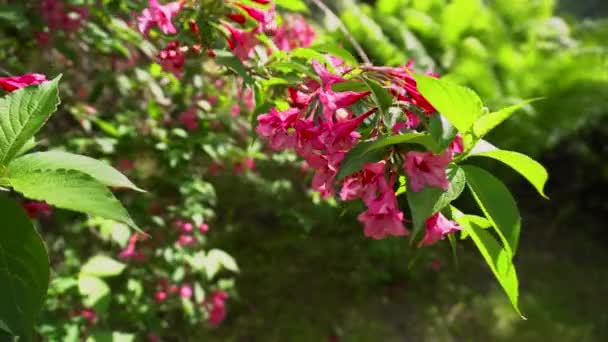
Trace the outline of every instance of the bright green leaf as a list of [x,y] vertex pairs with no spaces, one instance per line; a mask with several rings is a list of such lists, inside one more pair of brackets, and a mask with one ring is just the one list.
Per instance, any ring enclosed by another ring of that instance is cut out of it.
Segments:
[[37,85],[25,87],[14,91],[0,99],[0,165],[6,165],[42,127],[57,108],[60,101],[58,95],[58,84],[61,76],[57,76],[54,80]]
[[470,89],[447,81],[424,75],[419,75],[414,78],[416,78],[418,90],[433,106],[438,112],[447,118],[447,119],[458,131],[463,133],[469,130],[478,117],[483,113],[483,105],[477,94]]
[[0,232],[0,282],[2,289],[0,293],[0,326],[16,335],[21,336],[23,340],[30,340],[33,331],[35,320],[45,301],[49,279],[49,261],[43,241],[27,216],[17,204],[3,195],[0,195],[0,216],[2,220]]
[[489,113],[480,117],[476,121],[473,126],[473,133],[478,137],[483,137],[492,130],[503,122],[519,109],[532,102],[538,99],[531,99],[502,109],[496,112]]
[[123,188],[127,188],[138,191],[143,191],[136,186],[124,175],[106,163],[85,156],[58,151],[32,153],[16,159],[9,164],[9,173],[17,172],[21,169],[28,170],[52,170],[67,169],[76,170],[85,173],[94,178],[99,182],[110,187]]
[[350,175],[362,169],[363,164],[375,162],[382,159],[390,146],[398,144],[407,143],[421,144],[428,147],[434,145],[429,135],[418,133],[406,133],[398,135],[382,137],[374,141],[361,142],[354,146],[347,154],[343,160],[336,176],[336,181],[339,181],[345,177]]
[[459,197],[464,189],[466,181],[464,172],[461,168],[454,166],[447,169],[447,176],[450,183],[449,187],[447,191],[431,186],[427,186],[419,192],[413,192],[409,186],[406,195],[411,211],[413,226],[412,240],[416,237],[421,230],[427,218],[428,218],[441,210],[454,200]]
[[213,249],[208,252],[206,258],[209,259],[216,260],[225,268],[233,272],[240,272],[237,264],[233,257],[221,250],[217,249]]
[[285,9],[290,11],[299,12],[305,12],[307,13],[309,11],[307,6],[305,2],[301,0],[275,0],[274,2],[277,6]]
[[497,160],[509,166],[519,173],[528,180],[543,197],[547,198],[544,192],[544,187],[548,179],[548,173],[542,165],[533,159],[523,154],[516,152],[504,150],[495,150],[472,155],[472,156],[487,157]]
[[135,341],[135,335],[133,334],[126,333],[115,331],[94,331],[86,340],[86,342],[131,342]]
[[469,234],[483,257],[507,295],[517,313],[523,317],[518,306],[518,299],[519,295],[518,286],[518,280],[515,267],[512,262],[512,254],[506,248],[502,248],[499,243],[488,231],[483,229],[473,222],[467,219],[467,215],[464,215],[454,208],[452,208],[453,217]]
[[78,286],[80,294],[84,297],[83,300],[83,304],[87,307],[98,308],[102,308],[106,306],[108,302],[110,293],[110,288],[106,282],[101,279],[97,277],[86,275],[81,275],[78,279]]
[[134,228],[139,229],[123,206],[105,186],[86,174],[76,170],[31,170],[22,168],[13,170],[8,173],[8,180],[14,189],[29,198],[46,202],[57,207],[80,212],[113,220],[127,224]]
[[[475,215],[464,215],[467,220],[471,223],[476,225],[477,226],[482,229],[487,229],[492,227],[492,225],[490,221],[483,217]],[[468,236],[468,230],[465,229],[461,231],[461,239],[465,240]]]
[[343,48],[333,44],[325,44],[321,45],[317,45],[310,47],[323,53],[327,53],[340,58],[348,64],[357,65],[358,63],[357,59],[347,50]]
[[374,101],[379,108],[382,113],[386,113],[388,109],[392,104],[393,99],[389,91],[377,82],[369,79],[364,80],[370,89],[371,89]]
[[469,165],[461,167],[465,170],[467,184],[473,195],[476,201],[501,238],[508,251],[514,255],[517,249],[520,231],[521,219],[517,205],[508,188],[498,179],[483,169]]
[[121,274],[124,270],[126,266],[125,264],[117,261],[109,257],[101,255],[97,255],[90,258],[81,268],[80,273],[84,275],[99,277],[101,278],[115,276]]

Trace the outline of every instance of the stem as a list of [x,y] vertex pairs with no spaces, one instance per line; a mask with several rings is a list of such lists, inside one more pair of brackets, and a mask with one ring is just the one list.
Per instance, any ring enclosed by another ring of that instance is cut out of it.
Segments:
[[347,38],[363,62],[367,64],[371,64],[370,60],[361,46],[354,38],[350,32],[344,24],[336,14],[321,0],[308,0],[313,3],[320,9],[328,16],[332,18],[337,22],[340,29]]

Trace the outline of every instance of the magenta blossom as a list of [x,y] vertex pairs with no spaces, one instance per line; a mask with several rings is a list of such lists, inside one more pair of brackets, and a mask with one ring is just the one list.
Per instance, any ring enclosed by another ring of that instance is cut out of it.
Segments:
[[136,246],[138,239],[144,239],[146,236],[138,233],[134,233],[129,239],[126,247],[118,255],[119,259],[126,261],[139,261],[137,262],[145,261],[146,257],[144,253],[136,249]]
[[8,77],[0,77],[0,86],[8,92],[11,92],[18,89],[31,85],[39,84],[43,82],[47,81],[46,76],[42,74],[33,73],[35,74],[26,74],[18,76]]
[[409,178],[409,182],[412,191],[417,192],[422,190],[427,185],[437,187],[444,190],[447,190],[449,186],[449,182],[447,178],[446,169],[452,158],[451,153],[447,152],[437,155],[430,152],[407,152],[404,164],[404,168]]
[[31,219],[35,219],[41,216],[47,217],[51,215],[52,211],[51,207],[47,203],[43,202],[33,201],[28,201],[22,204],[22,206],[28,215]]
[[439,240],[444,238],[448,234],[456,232],[462,229],[456,222],[449,220],[439,212],[427,219],[425,223],[426,227],[425,235],[418,245],[418,247],[429,245],[433,244]]
[[365,164],[363,166],[363,170],[353,175],[346,178],[340,192],[340,198],[345,201],[359,198],[363,199],[364,203],[371,203],[376,198],[377,190],[386,186],[382,183],[386,183],[385,174],[386,161],[381,161],[380,162]]
[[275,28],[275,18],[276,14],[275,12],[274,3],[268,10],[263,10],[259,8],[254,7],[245,5],[241,3],[235,4],[242,9],[252,18],[259,23],[258,30],[263,32],[266,31],[273,31]]
[[300,15],[287,14],[283,23],[276,31],[273,40],[279,49],[285,51],[290,51],[296,48],[300,47],[304,48],[310,46],[316,37],[316,33],[313,27],[309,25],[305,18]]
[[177,1],[168,3],[164,5],[160,5],[157,0],[149,0],[148,8],[144,9],[141,14],[137,18],[137,25],[139,32],[147,36],[150,29],[157,25],[164,34],[176,34],[177,31],[172,22],[173,19],[181,9],[183,5],[183,1]]
[[184,72],[183,68],[185,63],[185,55],[180,47],[179,42],[169,42],[166,47],[161,50],[158,54],[158,58],[163,70],[167,72],[173,73],[177,78],[181,78]]
[[178,119],[182,126],[188,130],[189,131],[193,131],[197,130],[199,125],[198,121],[197,110],[195,107],[193,107],[183,112],[179,115]]
[[391,180],[390,184],[386,182],[381,182],[379,191],[380,195],[368,203],[368,209],[358,216],[358,220],[364,224],[364,232],[365,236],[375,239],[382,239],[389,235],[396,236],[404,236],[410,234],[403,226],[404,217],[403,213],[399,210],[397,200],[393,191],[392,186],[393,181]]
[[454,154],[462,153],[464,150],[463,140],[462,136],[459,132],[454,138],[448,147],[448,151]]
[[193,293],[192,287],[188,284],[184,284],[186,285],[182,285],[179,290],[180,296],[181,298],[185,299],[189,299],[192,297]]
[[225,302],[229,298],[229,294],[224,291],[215,291],[211,296],[210,300],[206,300],[202,303],[207,309],[209,315],[208,317],[208,321],[211,325],[216,326],[223,322],[226,316],[227,312]]
[[228,24],[224,24],[224,26],[229,32],[230,36],[227,40],[228,44],[234,55],[243,61],[247,60],[252,53],[254,48],[258,43],[255,32],[250,31],[246,31],[235,28]]
[[293,126],[299,114],[299,109],[291,108],[283,112],[279,112],[274,108],[272,108],[269,113],[258,116],[257,120],[259,124],[256,128],[256,132],[262,136],[268,139],[271,148],[275,150],[281,150],[287,148],[293,147],[295,143],[295,137],[288,131],[293,128]]
[[345,152],[335,152],[328,155],[311,155],[311,158],[307,161],[316,171],[313,177],[312,184],[313,190],[318,191],[324,199],[333,195],[335,191],[334,188],[333,183],[341,162],[345,156]]

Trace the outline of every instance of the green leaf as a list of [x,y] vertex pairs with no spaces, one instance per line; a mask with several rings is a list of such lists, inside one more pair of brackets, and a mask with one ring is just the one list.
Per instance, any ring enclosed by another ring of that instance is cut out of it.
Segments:
[[368,86],[372,93],[374,101],[379,108],[383,115],[385,114],[390,106],[392,105],[393,99],[391,95],[388,90],[387,90],[381,85],[377,82],[373,80],[367,79],[363,79]]
[[125,264],[103,255],[98,255],[90,258],[81,268],[80,273],[84,275],[87,275],[101,278],[106,277],[116,276],[122,273],[126,266]]
[[500,111],[489,113],[480,117],[476,121],[473,126],[473,133],[478,137],[482,137],[484,136],[511,116],[515,112],[519,109],[532,102],[539,99],[532,99],[501,109]]
[[57,76],[54,80],[34,86],[30,86],[14,91],[0,99],[0,165],[6,165],[41,128],[56,109],[60,101],[58,95],[58,83],[61,76]]
[[517,249],[520,231],[521,218],[515,201],[508,189],[501,181],[483,169],[469,165],[461,166],[465,171],[467,184],[475,199],[489,221],[490,221],[503,242],[507,250],[514,256]]
[[443,116],[438,113],[435,113],[431,115],[429,122],[429,132],[435,141],[437,146],[433,151],[434,153],[438,153],[442,152],[447,149],[447,148],[456,136],[458,132],[453,125],[448,122]]
[[483,112],[483,105],[477,94],[472,90],[447,81],[423,75],[419,75],[415,77],[418,89],[423,96],[428,100],[439,113],[446,117],[449,122],[461,133],[468,131],[476,120]]
[[452,208],[453,217],[469,234],[483,257],[507,295],[514,308],[519,315],[524,318],[518,306],[518,299],[519,295],[518,286],[518,280],[515,267],[512,262],[512,254],[505,248],[501,247],[498,241],[486,230],[467,218],[468,215],[464,215],[456,209]]
[[441,210],[454,200],[459,197],[464,189],[466,181],[464,172],[458,165],[447,169],[447,176],[450,183],[449,187],[447,191],[431,186],[427,186],[419,192],[413,192],[409,186],[406,194],[412,217],[413,223],[413,233],[411,238],[414,239],[422,229],[427,218],[428,218]]
[[135,341],[135,335],[133,334],[125,333],[117,331],[94,331],[86,340],[86,342],[131,342]]
[[300,58],[302,58],[307,60],[311,60],[315,59],[321,61],[325,60],[325,58],[323,54],[311,48],[296,48],[290,52],[291,57]]
[[207,257],[206,255],[207,260],[211,260],[216,261],[225,268],[233,272],[240,272],[237,264],[233,257],[228,254],[222,250],[217,249],[213,249],[208,252]]
[[497,160],[509,166],[520,174],[532,184],[541,196],[548,199],[544,192],[544,187],[548,179],[548,174],[545,168],[539,163],[526,155],[517,152],[504,150],[494,150],[490,151],[471,155],[473,156],[485,157]]
[[9,173],[16,172],[20,169],[31,170],[52,170],[67,169],[76,170],[87,174],[103,184],[111,187],[122,188],[126,188],[138,191],[143,191],[133,184],[128,178],[108,164],[89,157],[58,151],[51,151],[47,152],[41,152],[29,154],[14,160],[9,165]]
[[357,65],[358,63],[357,59],[347,50],[334,44],[323,44],[321,45],[315,45],[311,47],[311,48],[323,53],[327,53],[332,55],[338,57],[348,64],[353,65]]
[[300,0],[275,0],[274,2],[277,6],[285,9],[288,10],[296,12],[304,12],[308,14],[309,10],[307,6],[304,1]]
[[253,80],[251,76],[243,64],[240,59],[239,59],[230,52],[225,50],[214,50],[215,56],[216,54],[215,60],[217,63],[235,71],[239,76],[243,77],[246,84],[253,84]]
[[[492,227],[492,226],[491,222],[484,217],[479,216],[475,215],[464,215],[465,218],[470,222],[475,225],[482,229],[487,229]],[[469,235],[467,230],[466,229],[461,231],[461,238],[462,240],[466,239]]]
[[420,133],[406,133],[392,136],[385,136],[373,141],[361,142],[354,146],[347,154],[343,160],[336,176],[336,181],[339,181],[345,177],[350,175],[362,169],[363,164],[375,162],[381,160],[387,152],[389,147],[396,144],[409,143],[420,144],[427,147],[434,145],[429,135]]
[[359,92],[369,91],[370,89],[368,85],[364,82],[356,81],[345,81],[347,82],[342,82],[332,85],[332,90],[336,92],[352,91]]
[[44,170],[19,168],[21,169],[11,169],[8,173],[8,180],[14,189],[29,198],[46,202],[57,207],[80,212],[113,220],[124,223],[134,228],[139,229],[123,206],[105,186],[90,176],[77,170],[66,170],[62,169],[52,170]]
[[97,310],[102,310],[106,308],[109,302],[110,288],[107,283],[100,278],[88,275],[80,275],[78,279],[78,286],[79,292],[83,297],[83,306],[94,308]]
[[2,289],[0,293],[0,327],[15,335],[21,336],[23,340],[30,341],[36,319],[45,301],[49,280],[49,260],[43,241],[23,210],[13,201],[0,194],[0,216],[2,220],[0,232],[0,282]]

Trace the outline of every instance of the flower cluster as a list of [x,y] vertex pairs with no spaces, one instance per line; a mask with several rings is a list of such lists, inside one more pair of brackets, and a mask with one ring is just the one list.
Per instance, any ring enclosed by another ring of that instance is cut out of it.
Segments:
[[[376,123],[369,138],[373,140],[378,137],[380,118],[369,120],[374,115],[378,115],[378,108],[374,107],[356,117],[350,107],[367,98],[371,91],[334,91],[332,86],[345,82],[343,75],[352,71],[337,57],[326,55],[326,64],[338,73],[330,72],[324,64],[316,60],[312,60],[312,66],[320,81],[310,79],[288,91],[292,108],[279,112],[274,108],[258,117],[257,133],[266,139],[270,148],[274,150],[293,149],[315,171],[311,187],[325,197],[336,195],[335,183],[341,186],[339,197],[344,201],[361,199],[368,208],[357,217],[364,224],[364,235],[374,239],[381,239],[387,236],[402,236],[409,234],[404,225],[405,217],[400,208],[394,189],[395,180],[399,173],[392,158],[387,157],[383,160],[373,163],[364,164],[362,170],[336,182],[336,176],[346,155],[361,138],[358,128],[367,120]],[[375,79],[384,84],[397,103],[404,103],[402,119],[395,122],[390,129],[395,135],[404,130],[413,130],[435,110],[417,89],[415,80],[412,76],[411,63],[405,66],[397,68],[366,66],[361,68],[368,78]],[[449,186],[446,169],[454,154],[462,152],[462,139],[458,136],[444,153],[410,151],[400,157],[403,161],[402,167],[408,179],[409,191],[418,192],[429,186],[447,190]],[[459,228],[438,213],[427,221],[427,233],[420,245],[428,245]]]

